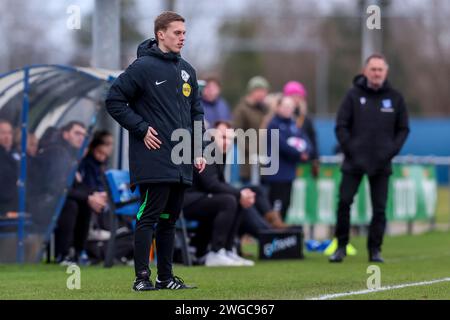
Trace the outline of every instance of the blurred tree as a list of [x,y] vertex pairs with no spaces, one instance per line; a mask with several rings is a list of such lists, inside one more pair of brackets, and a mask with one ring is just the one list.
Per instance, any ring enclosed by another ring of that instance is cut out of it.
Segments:
[[[129,65],[130,62],[136,58],[136,49],[138,44],[145,39],[146,35],[142,34],[137,27],[138,14],[135,0],[120,0],[121,8],[121,17],[120,21],[121,29],[121,64],[124,68]],[[91,13],[90,15],[84,17],[82,24],[83,27],[75,33],[75,39],[78,49],[73,56],[71,63],[75,65],[90,65],[92,54],[92,21],[93,17]]]
[[433,0],[421,8],[411,8],[407,17],[389,19],[386,26],[387,32],[385,50],[391,66],[390,76],[395,86],[401,89],[407,103],[412,114],[430,116],[450,116],[450,92],[449,88],[450,78],[450,22],[448,18],[450,14],[450,5],[449,1]]
[[329,16],[323,19],[321,27],[319,32],[324,46],[328,50],[329,58],[329,73],[328,86],[329,102],[328,111],[334,114],[339,107],[345,93],[351,85],[354,76],[360,72],[361,40],[361,20],[357,17],[350,17],[338,9]]
[[[224,92],[233,104],[244,93],[246,80],[256,74],[266,75],[272,84],[272,90],[279,91],[286,80],[296,79],[305,83],[308,89],[310,106],[314,110],[315,94],[329,95],[328,112],[332,116],[339,106],[346,91],[352,84],[353,77],[361,71],[361,49],[362,27],[367,16],[365,0],[360,0],[352,6],[343,6],[337,0],[326,15],[313,1],[288,1],[279,2],[268,0],[263,2],[249,1],[247,7],[238,19],[228,20],[223,26],[220,36],[225,35],[222,42],[227,54],[222,57],[222,70],[224,78]],[[450,115],[450,91],[448,87],[450,75],[450,2],[441,0],[433,0],[426,5],[406,0],[402,1],[380,0],[382,24],[382,51],[387,57],[390,64],[390,81],[405,95],[411,114],[426,115]],[[328,91],[317,90],[317,53],[322,50],[328,53]],[[394,6],[397,10],[391,11]]]
[[64,49],[58,45],[47,30],[52,28],[52,23],[55,19],[53,13],[40,6],[36,3],[31,3],[26,0],[2,0],[0,3],[0,38],[1,44],[0,57],[1,61],[0,66],[0,73],[6,72],[10,70],[23,67],[25,65],[43,63],[55,63],[52,59],[56,52],[65,54]]
[[[265,73],[269,75],[272,86],[272,91],[276,91],[281,92],[285,83],[292,80],[301,81],[305,86],[308,93],[308,104],[310,113],[317,113],[318,102],[316,93],[318,85],[322,95],[327,95],[327,84],[320,82],[321,63],[324,63],[320,57],[326,50],[317,36],[319,8],[316,1],[296,1],[290,0],[280,3],[279,7],[274,7],[269,18],[261,19],[261,33],[266,39],[268,44],[262,53]],[[327,106],[322,106],[325,110]],[[326,82],[326,76],[323,80]]]
[[[224,94],[232,106],[236,104],[239,98],[245,94],[248,80],[255,75],[265,76],[271,84],[271,91],[281,91],[285,83],[290,80],[299,80],[305,83],[310,93],[314,92],[316,60],[313,55],[318,46],[313,39],[313,46],[305,42],[312,23],[305,23],[305,20],[299,19],[299,13],[316,12],[317,6],[314,1],[306,0],[301,2],[293,0],[280,1],[258,1],[254,0],[247,2],[246,8],[242,10],[243,15],[237,19],[225,21],[220,30],[220,35],[224,53],[222,57],[222,76],[224,84]],[[314,94],[312,94],[310,101],[314,101]]]
[[241,96],[245,94],[248,80],[255,75],[263,75],[263,65],[261,53],[253,50],[249,50],[245,48],[239,48],[232,44],[233,40],[244,41],[251,39],[256,36],[258,23],[257,19],[244,19],[237,22],[225,22],[221,27],[219,32],[220,36],[224,38],[224,42],[226,46],[230,46],[232,50],[227,50],[222,59],[222,66],[221,70],[223,86],[223,94],[231,106],[235,106],[238,102]]

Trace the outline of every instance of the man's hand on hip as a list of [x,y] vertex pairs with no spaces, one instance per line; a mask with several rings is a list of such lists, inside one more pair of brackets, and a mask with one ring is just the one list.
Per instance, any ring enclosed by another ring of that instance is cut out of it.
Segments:
[[148,130],[146,135],[144,138],[144,143],[148,149],[153,150],[159,149],[162,142],[156,137],[158,134],[156,130],[151,127],[148,127]]

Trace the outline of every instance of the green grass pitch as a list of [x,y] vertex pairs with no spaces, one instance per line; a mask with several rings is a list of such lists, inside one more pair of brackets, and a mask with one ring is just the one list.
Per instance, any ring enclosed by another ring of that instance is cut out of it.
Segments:
[[[352,238],[351,242],[358,250],[358,255],[347,258],[342,264],[330,264],[325,256],[319,253],[305,253],[306,258],[302,260],[256,261],[256,267],[185,267],[176,264],[173,271],[187,282],[197,284],[199,288],[194,290],[145,292],[136,293],[131,290],[133,271],[132,267],[118,266],[108,269],[98,266],[81,267],[81,289],[69,290],[66,285],[67,278],[66,267],[45,264],[20,266],[14,265],[0,265],[0,299],[167,299],[181,300],[186,299],[308,299],[330,294],[367,289],[366,283],[369,276],[366,269],[369,265],[365,248],[365,237]],[[432,232],[421,235],[409,236],[393,236],[385,238],[383,254],[387,263],[379,265],[381,269],[381,286],[401,285],[450,277],[450,232]],[[427,285],[410,287],[359,295],[341,297],[340,299],[450,299],[450,281]],[[256,248],[250,247],[245,250],[255,252]]]

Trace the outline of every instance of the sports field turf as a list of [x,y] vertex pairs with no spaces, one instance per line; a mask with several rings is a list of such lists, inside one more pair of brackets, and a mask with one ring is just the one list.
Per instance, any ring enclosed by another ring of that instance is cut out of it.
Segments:
[[[99,266],[81,267],[81,290],[69,290],[66,286],[67,275],[65,267],[44,264],[20,266],[10,265],[0,265],[0,299],[303,299],[316,298],[326,295],[366,289],[368,263],[365,247],[365,238],[352,238],[352,244],[359,250],[357,256],[349,257],[341,264],[330,264],[321,253],[306,253],[305,260],[298,260],[265,262],[257,261],[255,267],[216,268],[175,266],[175,273],[183,278],[189,283],[196,283],[200,288],[193,290],[145,292],[140,293],[132,292],[133,271],[132,267],[116,266],[111,269],[105,269]],[[386,237],[383,254],[387,262],[381,265],[381,287],[439,279],[450,278],[450,232],[433,232],[421,235]],[[450,299],[450,280],[428,285],[409,287],[366,294],[340,297],[340,299]],[[255,251],[254,247],[246,250]]]

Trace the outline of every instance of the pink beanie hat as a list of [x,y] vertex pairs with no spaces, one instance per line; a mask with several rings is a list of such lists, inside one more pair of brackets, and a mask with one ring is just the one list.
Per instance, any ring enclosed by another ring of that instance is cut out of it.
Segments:
[[289,82],[285,84],[283,91],[284,95],[287,96],[297,95],[302,97],[305,98],[306,98],[307,94],[307,92],[305,88],[300,82],[294,81],[289,81]]

